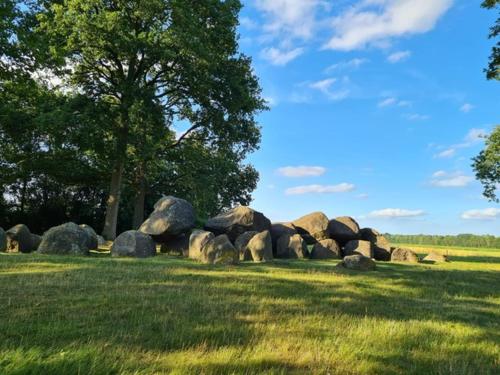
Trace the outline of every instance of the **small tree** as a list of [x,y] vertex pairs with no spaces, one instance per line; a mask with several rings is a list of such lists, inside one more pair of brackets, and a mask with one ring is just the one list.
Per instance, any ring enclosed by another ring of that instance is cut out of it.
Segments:
[[486,141],[486,147],[478,156],[473,159],[474,162],[472,166],[476,172],[476,178],[484,185],[484,196],[490,200],[497,202],[499,202],[496,192],[500,184],[500,126],[497,126]]

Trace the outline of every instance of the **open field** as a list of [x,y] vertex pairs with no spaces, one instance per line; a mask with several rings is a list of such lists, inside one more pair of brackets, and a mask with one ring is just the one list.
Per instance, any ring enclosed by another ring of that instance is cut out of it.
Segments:
[[[335,270],[336,261],[277,261],[271,264],[245,264],[235,267],[214,267],[163,255],[148,260],[112,259],[106,254],[94,254],[88,258],[14,254],[0,254],[0,374],[114,374],[189,373],[218,374],[224,373],[404,374],[498,374],[500,369],[500,250],[448,249],[453,262],[446,264],[378,264],[377,272],[361,273]],[[425,247],[409,246],[424,254]]]

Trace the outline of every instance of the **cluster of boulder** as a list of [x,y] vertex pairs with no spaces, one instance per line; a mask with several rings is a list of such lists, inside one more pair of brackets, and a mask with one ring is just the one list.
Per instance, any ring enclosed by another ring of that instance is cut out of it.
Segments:
[[[339,267],[367,270],[375,268],[375,261],[420,262],[419,258],[412,250],[392,247],[383,235],[371,228],[360,228],[357,222],[351,217],[339,217],[331,219],[321,212],[315,212],[291,222],[283,223],[272,223],[265,215],[246,206],[238,206],[208,220],[205,224],[203,230],[194,229],[196,218],[193,206],[185,200],[171,196],[165,196],[156,203],[153,212],[138,230],[133,230],[122,233],[116,238],[111,247],[111,256],[128,256],[142,258],[157,255],[157,243],[161,252],[180,255],[208,264],[236,264],[242,261],[267,262],[275,258],[286,259],[343,259]],[[18,225],[5,232],[0,228],[0,251],[38,252],[48,254],[86,254],[104,244],[104,240],[90,226],[67,223],[50,229],[41,237],[31,233],[25,225]],[[447,260],[439,254],[433,253],[423,260],[434,262]]]

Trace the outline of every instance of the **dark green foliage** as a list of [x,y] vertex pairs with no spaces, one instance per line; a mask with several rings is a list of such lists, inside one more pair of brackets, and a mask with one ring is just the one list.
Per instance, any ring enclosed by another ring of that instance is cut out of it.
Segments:
[[486,141],[486,146],[484,150],[480,152],[480,154],[473,159],[473,167],[476,173],[476,178],[483,184],[484,190],[483,195],[491,201],[499,202],[497,195],[497,191],[500,184],[500,126],[497,126]]
[[[489,79],[493,79],[500,80],[500,41],[497,41],[496,45],[492,47],[492,52],[488,68],[486,70],[488,80]],[[500,34],[500,18],[498,18],[495,25],[491,27],[489,37],[493,39],[498,37]],[[482,2],[482,6],[489,9],[493,9],[499,7],[500,3],[500,0],[486,0]]]
[[496,237],[491,235],[484,235],[462,234],[454,236],[455,235],[410,235],[388,234],[384,234],[390,242],[395,244],[400,243],[406,244],[427,245],[445,246],[466,247],[489,248],[493,248],[500,249],[500,237]]

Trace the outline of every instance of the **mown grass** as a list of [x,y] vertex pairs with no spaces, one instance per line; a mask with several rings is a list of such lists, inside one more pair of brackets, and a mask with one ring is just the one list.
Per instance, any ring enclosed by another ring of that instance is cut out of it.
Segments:
[[480,251],[465,256],[458,251],[452,262],[445,264],[423,264],[379,263],[377,271],[370,273],[339,271],[334,267],[338,261],[277,261],[271,264],[246,263],[236,267],[214,267],[163,255],[148,260],[112,259],[106,254],[95,254],[87,258],[14,254],[0,254],[0,374],[7,374],[248,374],[261,373],[278,374],[301,373],[328,374],[498,374],[500,367],[500,252]]

